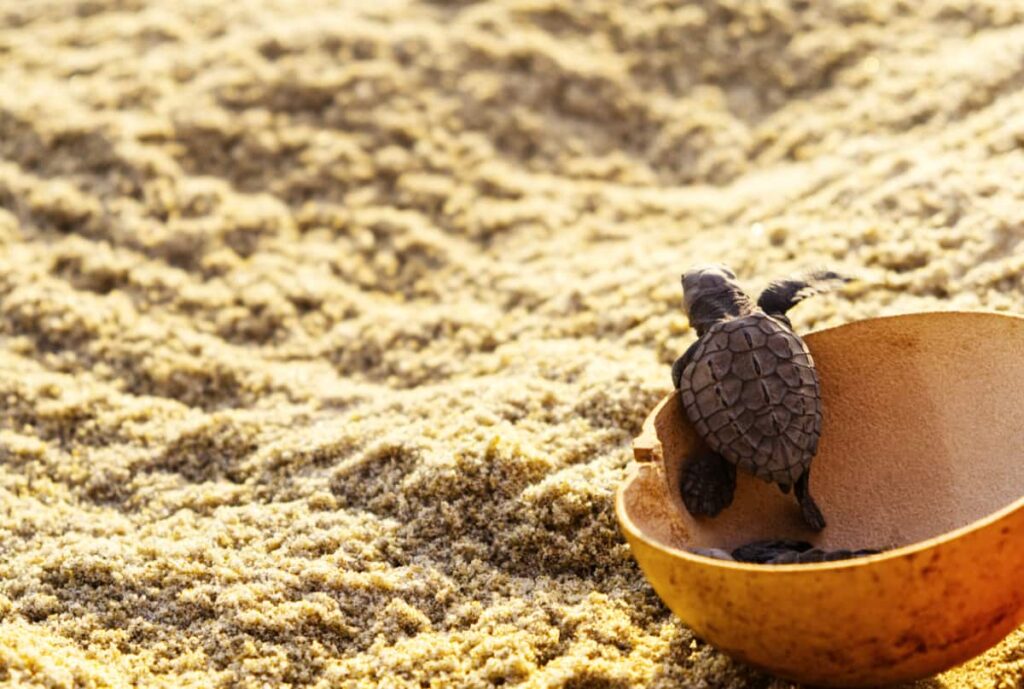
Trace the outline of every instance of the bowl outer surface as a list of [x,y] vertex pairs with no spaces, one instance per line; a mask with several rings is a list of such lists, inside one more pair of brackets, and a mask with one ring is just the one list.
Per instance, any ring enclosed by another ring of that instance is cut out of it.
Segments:
[[[982,461],[1002,446],[1002,457],[977,468],[992,471],[1003,485],[988,493],[980,480],[966,480],[966,501],[937,480],[931,488],[943,493],[916,504],[903,517],[917,519],[929,500],[939,500],[940,524],[897,525],[886,533],[914,545],[853,562],[798,566],[762,567],[704,559],[679,549],[691,544],[729,547],[749,537],[737,523],[719,529],[716,520],[692,520],[681,505],[674,476],[695,439],[682,417],[675,394],[659,405],[637,443],[637,457],[658,460],[638,463],[616,499],[620,524],[645,575],[668,606],[705,639],[737,658],[785,677],[807,683],[838,686],[870,686],[923,677],[959,664],[999,641],[1024,620],[1024,501],[1005,497],[1020,496],[1020,478],[1003,474],[1020,466],[1023,444],[1003,422],[1012,423],[1024,380],[1024,363],[1016,363],[1024,349],[1024,319],[988,314],[934,313],[863,321],[806,337],[821,372],[826,412],[822,449],[825,453],[832,411],[836,437],[851,433],[849,401],[855,413],[868,400],[876,406],[866,413],[870,436],[849,454],[869,461],[887,438],[906,448],[921,435],[939,439],[927,448],[948,453],[935,461],[955,461],[966,445],[934,424],[958,424],[957,431],[982,444]],[[753,481],[746,488],[757,507],[767,509],[769,525],[754,524],[754,534],[808,536],[781,503],[758,501],[758,491],[772,487]],[[833,523],[817,541],[827,547],[864,546],[866,533],[854,527],[837,528]],[[908,375],[920,383],[908,396],[924,396],[892,414],[891,398],[904,392]],[[994,422],[989,414],[1000,413],[997,402],[976,398],[980,393],[1013,395],[1002,398],[1011,418]],[[869,510],[872,496],[887,500],[904,489],[882,489],[861,499]],[[829,467],[840,467],[838,446],[832,445]],[[1000,427],[993,437],[976,430],[986,424]],[[881,505],[884,516],[898,518],[900,510]],[[935,401],[951,400],[953,408],[936,411]],[[888,521],[876,518],[861,520],[873,528]],[[836,503],[851,492],[831,491]],[[830,500],[818,498],[830,519]],[[744,500],[744,486],[739,486],[737,502]],[[973,407],[975,420],[964,413]]]
[[[1011,531],[1001,535],[1001,527],[987,529],[960,543],[945,543],[924,551],[844,566],[813,565],[766,569],[750,566],[727,566],[667,552],[627,532],[634,556],[661,599],[702,638],[736,658],[780,676],[803,683],[824,686],[877,686],[926,677],[964,662],[997,643],[1024,621],[1024,604],[1018,592],[1018,575],[999,558],[1024,536],[1024,518],[1019,510]],[[994,553],[989,558],[977,559],[977,551]]]

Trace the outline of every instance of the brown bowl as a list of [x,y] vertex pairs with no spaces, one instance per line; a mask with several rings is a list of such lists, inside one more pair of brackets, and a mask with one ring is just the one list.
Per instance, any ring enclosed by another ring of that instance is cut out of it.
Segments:
[[[997,314],[944,312],[871,319],[810,334],[805,338],[821,375],[824,415],[821,445],[813,464],[811,489],[829,524],[819,535],[804,528],[794,499],[770,485],[741,473],[733,505],[715,519],[693,519],[682,505],[679,484],[683,463],[700,444],[673,393],[654,409],[634,443],[635,465],[618,492],[616,506],[621,527],[644,574],[667,605],[701,637],[732,656],[783,677],[805,683],[834,686],[869,686],[922,678],[964,662],[1000,641],[1024,619],[1024,319]],[[823,564],[764,566],[718,560],[689,553],[686,548],[733,548],[754,539],[796,537],[827,549],[890,548],[880,555]]]

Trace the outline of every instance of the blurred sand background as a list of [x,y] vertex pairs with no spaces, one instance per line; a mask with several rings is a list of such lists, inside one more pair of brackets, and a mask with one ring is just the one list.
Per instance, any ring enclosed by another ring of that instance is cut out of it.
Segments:
[[[680,309],[678,274],[698,261],[726,260],[752,289],[791,271],[825,265],[869,276],[859,288],[807,302],[792,313],[801,331],[877,314],[950,307],[1024,310],[1024,3],[999,0],[701,2],[508,0],[477,3],[175,0],[2,1],[0,15],[0,681],[50,687],[161,686],[542,687],[780,687],[701,643],[661,605],[634,565],[614,522],[612,495],[630,460],[629,440],[669,383],[669,364],[694,337]],[[919,687],[1024,687],[1024,630],[978,660]]]

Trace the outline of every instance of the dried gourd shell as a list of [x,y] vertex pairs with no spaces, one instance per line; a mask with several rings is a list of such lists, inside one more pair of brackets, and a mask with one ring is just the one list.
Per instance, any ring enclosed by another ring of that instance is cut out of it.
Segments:
[[[960,664],[1000,641],[1024,621],[1024,319],[989,313],[940,312],[871,319],[806,335],[805,339],[820,372],[824,415],[820,446],[811,480],[819,504],[828,515],[828,527],[819,534],[805,528],[796,505],[773,486],[741,472],[733,505],[713,519],[694,519],[683,506],[678,486],[684,462],[701,445],[673,392],[654,409],[634,443],[635,465],[617,493],[616,508],[620,525],[643,572],[659,596],[699,636],[730,655],[782,677],[818,686],[871,686],[921,678]],[[801,565],[751,565],[699,556],[687,548],[733,548],[747,542],[770,538],[797,538],[826,549],[890,548],[886,552],[853,560]]]

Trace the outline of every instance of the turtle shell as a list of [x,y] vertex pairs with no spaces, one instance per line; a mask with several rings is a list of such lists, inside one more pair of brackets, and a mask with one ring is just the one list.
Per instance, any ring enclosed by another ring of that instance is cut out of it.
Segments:
[[681,400],[688,418],[709,447],[733,464],[765,480],[789,487],[807,470],[817,449],[821,426],[821,404],[819,378],[809,351],[801,338],[781,322],[762,312],[713,324],[697,344],[691,359],[683,371],[680,383]]

